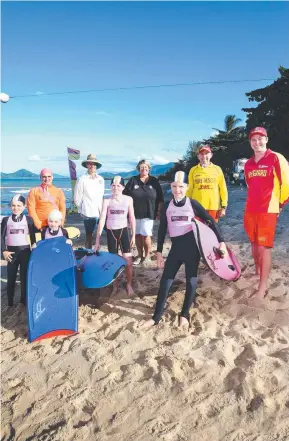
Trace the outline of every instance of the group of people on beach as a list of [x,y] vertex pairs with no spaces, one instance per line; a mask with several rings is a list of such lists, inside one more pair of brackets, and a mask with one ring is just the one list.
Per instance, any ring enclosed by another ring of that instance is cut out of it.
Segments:
[[[186,280],[186,290],[182,309],[179,316],[179,326],[188,326],[190,319],[190,309],[195,300],[197,283],[197,277],[200,255],[192,229],[192,219],[197,216],[210,227],[218,238],[220,251],[223,257],[227,252],[223,237],[218,227],[218,219],[225,216],[228,203],[228,195],[225,178],[221,168],[211,162],[213,154],[209,145],[203,145],[198,150],[197,155],[199,163],[191,169],[188,176],[182,171],[176,172],[171,184],[172,199],[165,203],[161,186],[156,177],[150,175],[151,166],[147,160],[141,160],[137,165],[138,175],[133,177],[125,184],[123,178],[116,176],[111,180],[111,196],[104,200],[104,180],[97,172],[101,165],[95,156],[90,154],[82,164],[87,169],[87,173],[79,178],[75,186],[74,201],[83,219],[86,234],[85,248],[99,250],[102,231],[106,228],[108,252],[115,253],[121,252],[126,261],[127,293],[133,295],[132,279],[133,273],[133,265],[145,265],[150,262],[154,220],[159,219],[157,246],[157,266],[163,270],[153,318],[141,324],[144,328],[160,323],[169,291],[175,277],[181,265],[185,264]],[[283,206],[289,201],[289,165],[284,156],[267,148],[268,138],[266,130],[262,127],[256,127],[249,132],[249,140],[254,155],[245,163],[244,173],[248,190],[244,218],[244,227],[252,246],[252,252],[259,281],[256,296],[265,297],[267,293],[269,275],[271,267],[273,242],[278,218]],[[7,287],[8,305],[13,306],[14,290],[18,268],[20,264],[21,302],[26,304],[26,275],[31,248],[36,246],[35,232],[41,232],[41,239],[48,239],[58,236],[68,236],[64,227],[66,211],[65,197],[62,191],[53,185],[53,172],[45,168],[40,172],[41,186],[31,189],[27,201],[28,216],[24,216],[25,198],[21,195],[15,195],[11,202],[11,215],[3,218],[1,227],[1,248],[3,257],[7,261],[8,282]],[[162,254],[167,229],[172,243],[168,256],[165,263]],[[133,262],[132,249],[136,244],[138,255]],[[93,246],[93,234],[96,229],[96,240]],[[113,292],[117,292],[117,280],[113,287]]]

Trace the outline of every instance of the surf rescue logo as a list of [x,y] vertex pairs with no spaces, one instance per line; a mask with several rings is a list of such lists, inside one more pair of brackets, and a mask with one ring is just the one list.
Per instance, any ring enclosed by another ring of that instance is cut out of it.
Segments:
[[24,229],[11,229],[10,232],[10,234],[24,234]]
[[269,170],[263,169],[257,169],[259,170],[254,170],[248,173],[248,177],[250,178],[255,177],[266,177],[267,175],[267,171]]
[[189,220],[188,216],[171,216],[171,220],[172,222],[183,221],[187,221]]
[[110,210],[110,213],[113,214],[119,215],[120,214],[124,214],[124,210]]

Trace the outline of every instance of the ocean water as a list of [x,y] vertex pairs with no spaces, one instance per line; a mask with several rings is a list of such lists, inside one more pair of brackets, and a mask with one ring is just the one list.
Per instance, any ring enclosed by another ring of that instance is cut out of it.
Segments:
[[[2,216],[10,214],[10,202],[12,198],[15,194],[22,194],[26,199],[31,188],[41,185],[39,179],[1,179],[1,214]],[[71,187],[71,183],[70,179],[54,179],[53,184],[64,192],[66,199],[66,203],[68,209],[70,206],[72,196]],[[105,197],[110,194],[110,180],[105,180]]]

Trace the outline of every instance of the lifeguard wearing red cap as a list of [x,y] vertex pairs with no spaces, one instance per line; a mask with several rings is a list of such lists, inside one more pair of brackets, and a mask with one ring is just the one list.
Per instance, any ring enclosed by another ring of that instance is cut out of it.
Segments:
[[255,127],[257,128],[253,128],[250,132],[249,135],[249,139],[250,139],[255,135],[266,136],[266,137],[268,136],[267,133],[266,129],[262,127]]
[[201,146],[200,146],[198,150],[198,154],[201,153],[205,152],[210,153],[212,153],[211,148],[211,147],[207,145],[203,145]]

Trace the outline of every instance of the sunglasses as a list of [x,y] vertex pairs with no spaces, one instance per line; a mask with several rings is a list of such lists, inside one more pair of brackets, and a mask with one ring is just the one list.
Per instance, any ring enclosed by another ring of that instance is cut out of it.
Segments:
[[42,175],[42,179],[45,179],[53,177],[51,175],[45,176]]

